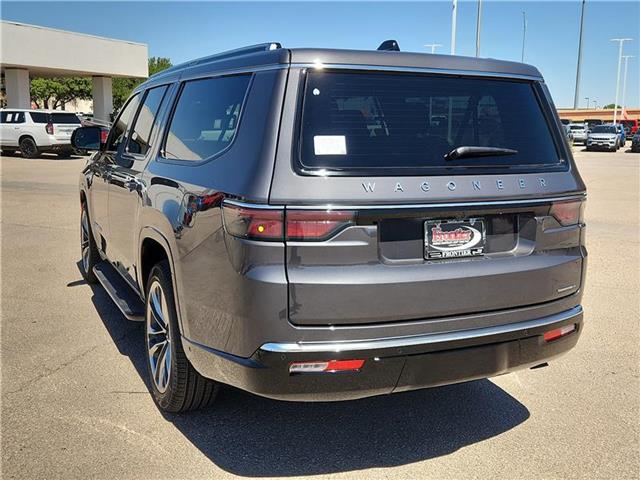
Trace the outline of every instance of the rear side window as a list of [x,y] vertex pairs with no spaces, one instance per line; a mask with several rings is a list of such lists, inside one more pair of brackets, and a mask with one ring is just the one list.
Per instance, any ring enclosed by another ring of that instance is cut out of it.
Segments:
[[[532,82],[524,81],[430,75],[311,71],[307,75],[302,108],[301,135],[298,161],[302,171],[321,170],[325,173],[354,174],[428,174],[504,171],[505,169],[542,170],[565,168],[559,156],[556,144]],[[444,156],[459,146],[493,147],[516,150],[516,155],[467,157],[447,161]]]
[[30,114],[31,118],[34,123],[44,124],[49,123],[49,116],[47,113],[41,112],[30,112]]
[[76,114],[72,113],[50,113],[51,123],[56,124],[81,124],[80,120]]
[[251,79],[251,74],[188,81],[184,84],[172,117],[164,148],[164,157],[168,159],[191,161],[200,161],[218,154],[227,148],[234,139],[240,119],[243,102]]
[[150,89],[147,94],[139,111],[132,130],[129,142],[127,146],[127,151],[133,154],[145,155],[150,147],[150,138],[153,127],[155,123],[155,119],[168,86],[163,86]]

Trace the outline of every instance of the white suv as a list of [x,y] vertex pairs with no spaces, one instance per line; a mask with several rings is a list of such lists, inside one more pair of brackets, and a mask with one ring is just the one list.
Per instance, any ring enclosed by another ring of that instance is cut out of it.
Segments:
[[3,153],[13,153],[18,149],[24,158],[35,158],[42,152],[56,152],[60,157],[69,156],[73,151],[71,144],[71,136],[74,130],[82,125],[76,114],[57,110],[1,109],[0,114],[0,146]]

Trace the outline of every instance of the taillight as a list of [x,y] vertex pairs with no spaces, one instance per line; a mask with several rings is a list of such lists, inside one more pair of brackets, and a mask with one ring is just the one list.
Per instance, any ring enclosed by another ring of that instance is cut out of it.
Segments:
[[575,331],[576,329],[576,324],[571,324],[543,333],[543,337],[546,342],[550,342],[557,339],[565,336]]
[[302,362],[295,362],[290,364],[289,369],[289,373],[328,373],[354,371],[359,371],[364,364],[365,360],[361,359],[355,359],[351,360],[332,360],[324,361]]
[[550,213],[561,225],[566,226],[583,223],[583,219],[584,201],[579,200],[577,201],[569,201],[553,203],[550,210]]
[[224,225],[227,232],[232,235],[238,237],[256,240],[273,241],[283,241],[283,211],[278,209],[253,208],[243,207],[231,204],[224,204],[223,209]]
[[54,126],[52,123],[48,123],[45,128],[46,128],[46,130],[47,134],[52,135],[54,134]]
[[100,143],[102,144],[106,144],[108,136],[108,130],[102,129],[101,129],[100,134]]
[[317,241],[329,238],[345,228],[355,223],[355,212],[351,211],[311,210],[287,210],[286,215],[286,236],[287,240],[301,241]]

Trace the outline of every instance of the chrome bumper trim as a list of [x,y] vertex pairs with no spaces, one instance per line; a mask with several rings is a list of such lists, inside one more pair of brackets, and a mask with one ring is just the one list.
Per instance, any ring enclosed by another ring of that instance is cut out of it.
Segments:
[[579,305],[571,309],[550,316],[521,322],[483,328],[424,335],[388,338],[372,340],[333,342],[309,342],[287,343],[265,343],[260,350],[279,353],[310,353],[371,350],[415,346],[420,345],[433,344],[491,336],[538,328],[575,318],[583,314],[583,307]]

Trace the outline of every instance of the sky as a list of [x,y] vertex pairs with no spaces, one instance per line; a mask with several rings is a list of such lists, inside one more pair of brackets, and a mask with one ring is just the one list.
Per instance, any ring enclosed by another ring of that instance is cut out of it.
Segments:
[[[287,47],[313,47],[375,49],[384,39],[396,39],[403,51],[431,52],[424,44],[433,43],[443,44],[435,53],[450,53],[452,1],[322,2],[157,2],[55,2],[3,1],[0,5],[1,19],[144,43],[148,45],[150,56],[169,57],[174,64],[221,51],[251,44],[276,41]],[[526,12],[527,24],[524,61],[534,65],[543,73],[557,107],[573,107],[581,4],[581,0],[553,1],[511,1],[483,0],[480,56],[515,61],[521,60],[523,29],[522,11]],[[592,107],[596,100],[599,106],[614,102],[619,48],[610,38],[630,37],[634,40],[625,44],[624,54],[636,56],[629,60],[626,102],[628,106],[640,107],[640,1],[586,1],[583,58],[579,107],[585,108],[588,96]],[[456,54],[475,56],[477,0],[459,0],[458,4]]]

